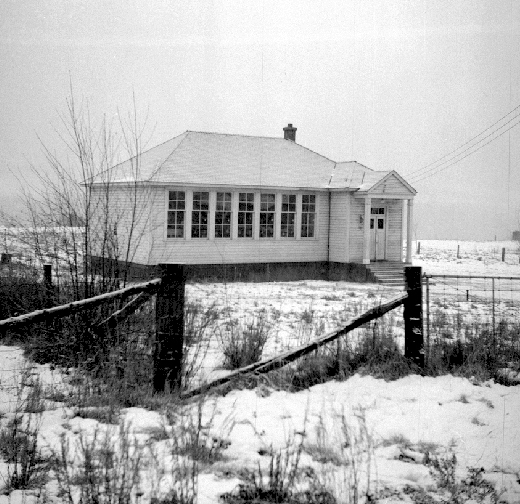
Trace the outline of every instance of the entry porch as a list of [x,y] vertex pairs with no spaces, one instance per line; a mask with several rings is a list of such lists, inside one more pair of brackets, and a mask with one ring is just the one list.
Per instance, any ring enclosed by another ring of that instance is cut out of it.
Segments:
[[[411,266],[412,258],[413,210],[413,196],[407,197],[375,197],[365,194],[362,198],[364,210],[361,220],[363,230],[362,259],[361,263],[366,266],[378,262],[397,263],[403,266],[407,264]],[[396,216],[396,212],[389,212],[390,207],[395,208],[396,204],[400,204],[401,211],[400,220]],[[403,255],[403,241],[406,236],[406,249]]]

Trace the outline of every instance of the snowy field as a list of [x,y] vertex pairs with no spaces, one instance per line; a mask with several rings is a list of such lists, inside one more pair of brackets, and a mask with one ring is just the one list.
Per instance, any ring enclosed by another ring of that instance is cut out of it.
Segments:
[[[438,472],[431,472],[426,457],[446,462],[443,467],[453,468],[457,483],[468,482],[468,470],[484,468],[483,477],[493,484],[502,502],[520,503],[520,386],[508,387],[490,381],[483,383],[451,376],[435,378],[411,376],[391,382],[357,375],[343,382],[331,382],[296,393],[275,391],[265,384],[254,390],[236,390],[182,407],[175,405],[169,414],[137,408],[122,410],[119,419],[131,440],[132,460],[139,460],[139,483],[128,496],[133,503],[149,504],[151,495],[164,495],[179,482],[179,467],[188,467],[186,455],[174,450],[171,433],[182,424],[201,425],[202,437],[196,440],[212,455],[199,462],[196,490],[198,504],[217,503],[223,493],[236,491],[248,469],[267,468],[273,452],[300,452],[299,467],[309,467],[299,484],[304,488],[313,474],[341,502],[431,502],[421,492],[425,491],[440,502],[453,502],[447,489],[439,489]],[[187,299],[215,306],[232,320],[263,316],[274,324],[263,356],[270,355],[335,328],[371,306],[400,293],[400,289],[341,282],[308,282],[245,284],[196,284],[187,286]],[[72,379],[47,366],[26,363],[19,348],[0,346],[0,425],[5,426],[17,416],[17,410],[38,379],[44,392],[45,406],[26,416],[39,423],[38,441],[46,455],[59,453],[63,446],[70,455],[71,471],[80,466],[80,447],[92,443],[93,438],[108,440],[110,446],[121,447],[119,426],[78,416],[78,410],[59,401]],[[413,258],[414,265],[420,265],[427,274],[520,276],[516,244],[461,242],[457,259],[457,242],[421,241],[421,253]],[[52,471],[44,493],[37,489],[0,496],[0,503],[67,502],[67,496],[58,497],[59,487]],[[216,341],[201,369],[205,378],[221,375]],[[4,460],[0,465],[0,487],[12,474],[13,466]],[[501,262],[501,247],[508,247],[507,262]],[[492,502],[467,498],[457,502]],[[394,328],[396,338],[402,338],[402,329]]]

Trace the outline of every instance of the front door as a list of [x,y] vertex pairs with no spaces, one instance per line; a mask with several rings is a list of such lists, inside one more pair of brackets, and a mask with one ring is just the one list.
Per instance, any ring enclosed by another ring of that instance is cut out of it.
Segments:
[[386,256],[386,209],[383,207],[379,207],[375,208],[371,208],[370,228],[371,242],[370,260],[372,261],[385,260]]

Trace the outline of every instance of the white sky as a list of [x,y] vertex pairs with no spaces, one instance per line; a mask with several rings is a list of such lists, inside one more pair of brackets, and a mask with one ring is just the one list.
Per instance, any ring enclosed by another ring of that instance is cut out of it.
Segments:
[[[45,170],[37,135],[52,149],[60,147],[54,129],[59,127],[58,114],[64,112],[71,77],[77,98],[88,100],[93,117],[129,110],[134,91],[141,112],[148,110],[152,146],[188,130],[270,136],[282,136],[282,127],[291,122],[298,128],[297,142],[337,161],[356,160],[376,170],[395,169],[405,177],[452,151],[501,118],[520,103],[520,0],[432,0],[250,1],[51,0],[1,0],[0,13],[0,206],[16,209],[15,174],[26,175],[28,161]],[[415,233],[417,238],[506,239],[512,229],[520,228],[520,128],[515,128],[476,153],[437,175],[412,184],[417,188]]]

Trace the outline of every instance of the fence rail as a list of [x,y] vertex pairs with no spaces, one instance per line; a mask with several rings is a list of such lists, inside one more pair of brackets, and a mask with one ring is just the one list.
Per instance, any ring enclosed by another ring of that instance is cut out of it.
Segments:
[[[166,387],[173,388],[180,387],[182,375],[181,364],[183,356],[183,338],[184,326],[183,319],[185,280],[182,265],[159,265],[157,269],[159,278],[95,296],[57,306],[53,306],[0,320],[0,335],[10,330],[19,330],[42,322],[54,331],[59,329],[51,325],[54,321],[97,308],[111,301],[123,301],[134,297],[121,307],[100,321],[82,320],[87,326],[83,328],[83,334],[90,333],[95,337],[89,340],[89,344],[96,341],[99,346],[96,358],[111,352],[109,347],[113,342],[111,331],[143,305],[152,295],[156,294],[156,336],[152,346],[154,347],[153,364],[153,386],[155,391],[164,391]],[[43,284],[46,299],[44,306],[48,306],[54,300],[51,270],[50,265],[44,265]],[[81,337],[77,343],[82,346]]]
[[408,299],[408,294],[404,294],[376,307],[371,308],[360,316],[350,322],[342,328],[327,334],[308,343],[299,347],[267,359],[255,363],[234,371],[225,376],[212,381],[212,382],[188,391],[181,395],[183,399],[195,396],[216,387],[221,386],[243,375],[254,373],[265,373],[283,367],[329,343],[365,324],[382,316],[392,310],[404,304]]
[[[166,264],[157,266],[158,278],[111,292],[57,306],[43,304],[44,308],[22,315],[14,316],[0,321],[0,332],[22,329],[40,323],[44,324],[39,330],[47,332],[39,354],[45,358],[45,351],[60,352],[55,343],[68,344],[70,337],[96,366],[108,363],[117,368],[119,364],[119,355],[122,360],[127,359],[116,346],[120,336],[119,325],[155,294],[155,316],[147,320],[147,325],[136,331],[132,337],[137,344],[132,358],[138,357],[140,346],[147,380],[155,392],[181,390],[189,343],[185,342],[185,270],[182,264]],[[263,373],[280,368],[336,340],[341,336],[369,323],[400,306],[404,306],[405,357],[420,366],[424,365],[421,301],[421,268],[406,268],[407,292],[351,318],[343,327],[319,336],[315,335],[312,341],[237,370],[208,384],[185,392],[182,397],[191,397],[201,392],[228,382],[239,376],[251,373]],[[43,290],[54,303],[51,267],[46,264],[42,282]],[[65,326],[57,320],[68,317],[74,325],[73,332],[61,334]],[[73,319],[76,314],[82,315],[79,319]],[[89,311],[98,307],[102,308],[94,312]],[[52,335],[60,335],[58,341]]]
[[103,294],[82,300],[72,302],[67,304],[40,310],[37,310],[30,313],[6,319],[0,321],[0,329],[12,329],[44,321],[47,322],[92,308],[100,305],[110,300],[118,298],[126,297],[143,292],[151,292],[157,290],[161,282],[161,279],[155,279],[148,282],[131,286],[115,291]]

